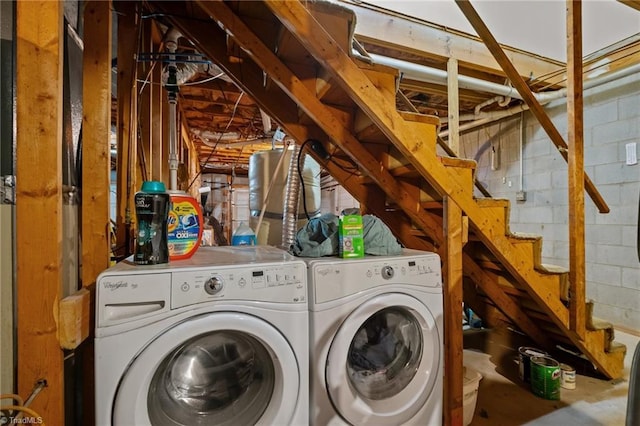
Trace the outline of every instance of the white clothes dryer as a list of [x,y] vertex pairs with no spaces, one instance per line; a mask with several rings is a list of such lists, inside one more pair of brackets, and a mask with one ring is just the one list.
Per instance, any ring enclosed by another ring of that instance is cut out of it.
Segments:
[[304,262],[274,247],[240,247],[201,247],[191,259],[151,266],[137,266],[125,261],[105,271],[98,277],[97,290],[95,342],[96,419],[99,426],[230,425],[308,425],[308,321],[306,267]]
[[310,413],[311,425],[442,425],[442,414],[444,362],[443,338],[443,300],[440,258],[437,254],[405,249],[402,255],[390,257],[370,256],[360,259],[323,258],[307,260],[308,270],[311,348]]

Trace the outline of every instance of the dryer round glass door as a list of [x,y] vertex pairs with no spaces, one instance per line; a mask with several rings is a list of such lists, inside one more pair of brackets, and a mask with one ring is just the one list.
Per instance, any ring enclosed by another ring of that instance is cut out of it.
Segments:
[[435,319],[427,307],[417,299],[406,294],[390,293],[377,296],[362,304],[347,317],[333,339],[328,355],[326,369],[327,390],[337,412],[351,424],[373,423],[386,424],[401,424],[409,420],[422,408],[432,392],[439,369],[441,345]]
[[177,324],[157,337],[136,357],[127,371],[117,391],[114,406],[114,424],[193,426],[199,425],[287,424],[294,414],[294,405],[299,393],[300,380],[293,351],[285,339],[273,326],[253,316],[237,313],[217,312],[199,316]]

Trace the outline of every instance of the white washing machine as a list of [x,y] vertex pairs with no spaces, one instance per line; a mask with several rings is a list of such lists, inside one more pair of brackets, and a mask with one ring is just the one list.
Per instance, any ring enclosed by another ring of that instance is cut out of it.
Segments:
[[96,417],[98,425],[135,426],[158,425],[308,425],[308,321],[306,267],[304,262],[275,247],[202,247],[190,259],[163,265],[137,266],[124,261],[102,273],[97,280],[96,326],[95,335]]
[[443,297],[440,258],[437,254],[405,249],[402,255],[390,257],[370,256],[354,260],[334,258],[307,259],[308,271],[311,349],[310,414],[311,423],[315,425],[442,425],[442,414],[444,362],[443,338]]

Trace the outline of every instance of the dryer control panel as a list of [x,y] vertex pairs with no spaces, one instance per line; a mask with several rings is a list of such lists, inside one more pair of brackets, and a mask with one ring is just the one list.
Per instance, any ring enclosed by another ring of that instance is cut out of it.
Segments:
[[381,286],[394,285],[401,285],[416,286],[424,288],[432,288],[436,291],[441,291],[442,283],[440,260],[439,256],[433,252],[428,254],[380,257],[366,257],[362,259],[336,259],[331,261],[323,260],[309,262],[309,278],[315,282],[313,303],[320,303],[334,300],[366,290]]

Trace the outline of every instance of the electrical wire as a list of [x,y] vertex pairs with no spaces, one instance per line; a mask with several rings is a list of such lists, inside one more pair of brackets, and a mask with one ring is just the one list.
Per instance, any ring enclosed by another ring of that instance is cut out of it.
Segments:
[[0,395],[0,400],[9,399],[11,399],[18,404],[15,405],[20,405],[20,406],[24,405],[24,401],[22,397],[18,394],[8,393],[9,394],[4,394]]
[[[41,389],[37,387],[32,394],[32,396],[25,402],[20,395],[11,393],[0,395],[0,400],[11,399],[15,404],[0,406],[0,418],[1,424],[18,423],[27,423],[20,421],[16,422],[15,420],[19,420],[25,414],[29,415],[33,420],[31,423],[45,424],[41,415],[34,410],[27,407],[33,400],[33,399]],[[14,414],[14,412],[18,412],[16,415],[7,419],[4,413],[10,413]]]
[[[223,135],[228,129],[232,123],[237,111],[240,101],[244,95],[244,91],[241,91],[239,96],[234,105],[233,109],[232,114],[223,131],[219,135],[212,149],[207,157],[203,163],[206,164],[210,159],[213,155],[218,145],[221,140]],[[203,168],[201,167],[197,174],[194,177],[188,186],[187,191],[191,188],[193,184],[196,180],[202,173]],[[226,99],[226,97],[224,90],[222,90],[223,95]]]
[[314,139],[306,139],[302,144],[298,153],[296,161],[297,167],[297,171],[299,178],[302,191],[303,201],[303,207],[306,218],[309,220],[311,219],[307,208],[306,197],[306,193],[305,186],[302,173],[302,169],[300,163],[301,158],[305,147],[308,143],[314,142]]
[[211,77],[196,81],[193,81],[182,83],[181,86],[189,86],[201,84],[216,80],[224,75],[225,74],[221,72],[221,73]]
[[339,167],[346,171],[348,171],[352,173],[353,174],[357,173],[360,169],[354,163],[350,162],[347,160],[340,159],[341,162],[345,163],[341,164],[337,161],[339,160],[332,155],[331,155],[328,160],[329,161]]

